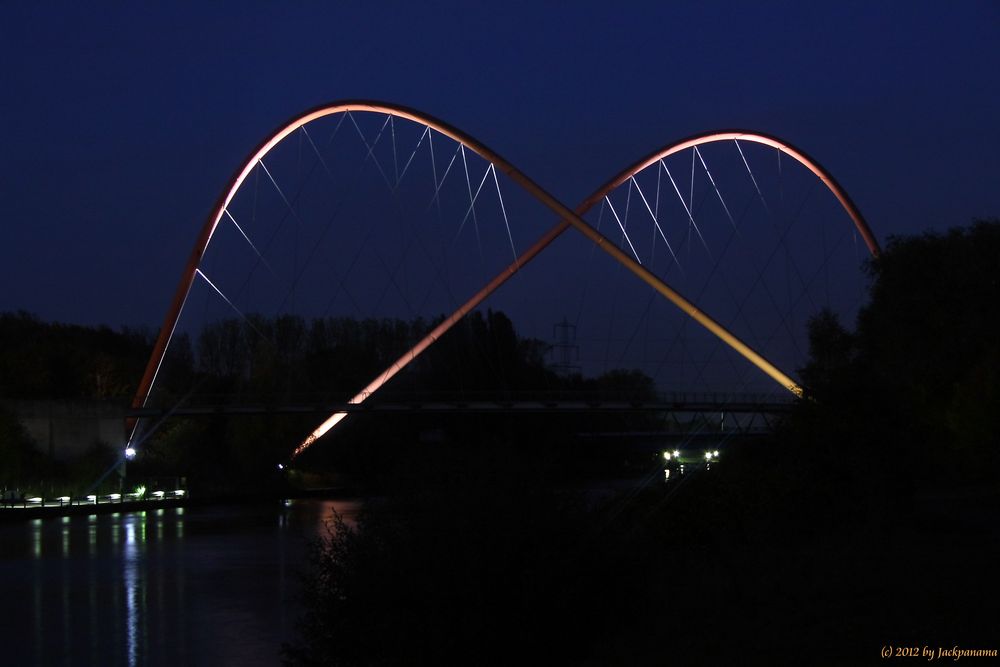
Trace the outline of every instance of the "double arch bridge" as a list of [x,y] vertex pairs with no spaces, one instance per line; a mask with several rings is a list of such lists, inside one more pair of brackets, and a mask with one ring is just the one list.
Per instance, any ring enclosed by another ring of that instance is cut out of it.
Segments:
[[[330,171],[306,127],[323,119],[337,119],[335,134],[342,125],[354,125],[370,159],[382,135],[391,132],[395,185],[375,162],[387,185],[395,191],[425,139],[430,147],[436,198],[459,154],[468,180],[467,151],[489,163],[474,197],[469,180],[469,208],[475,218],[476,199],[491,175],[499,198],[498,172],[554,215],[557,222],[519,253],[512,252],[513,259],[416,343],[335,410],[294,449],[293,459],[363,404],[501,286],[535,260],[556,239],[572,228],[703,328],[784,389],[789,397],[801,397],[804,391],[796,380],[652,269],[648,262],[643,262],[627,232],[628,213],[624,225],[609,196],[620,187],[627,187],[630,201],[635,191],[635,208],[646,213],[653,221],[652,243],[662,242],[677,263],[677,257],[658,219],[661,177],[665,172],[686,213],[689,236],[694,232],[705,243],[695,217],[693,195],[696,161],[703,169],[706,182],[710,184],[735,230],[736,222],[703,155],[711,144],[734,143],[759,195],[760,188],[741,147],[752,144],[766,147],[802,166],[832,195],[873,258],[879,254],[879,244],[854,202],[826,169],[800,149],[773,135],[745,130],[714,131],[694,136],[658,148],[617,173],[574,208],[570,208],[492,149],[460,129],[420,111],[393,104],[363,100],[348,100],[315,107],[288,121],[261,142],[227,183],[198,235],[131,404],[129,430],[130,447],[136,435],[139,418],[157,413],[147,405],[195,280],[200,278],[229,302],[228,298],[207,276],[202,263],[219,226],[232,223],[247,241],[253,243],[231,212],[234,198],[251,180],[251,176],[265,174],[294,216],[295,210],[264,161],[284,141],[298,135],[300,147],[307,140],[325,169]],[[692,197],[686,202],[665,160],[682,153],[691,152]],[[396,158],[396,127],[404,122],[414,124],[420,140],[400,174]],[[583,219],[590,210],[607,205],[624,237],[620,244]],[[434,137],[448,139],[458,147],[440,181],[432,148]],[[656,172],[656,206],[644,193],[636,177],[650,169]],[[383,121],[377,136],[370,142],[355,118],[371,114]],[[504,223],[508,214],[500,197]]]

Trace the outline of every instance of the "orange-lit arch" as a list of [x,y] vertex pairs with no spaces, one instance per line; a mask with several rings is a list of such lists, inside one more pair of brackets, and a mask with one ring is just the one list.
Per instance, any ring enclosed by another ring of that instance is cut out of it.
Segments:
[[[720,141],[741,140],[772,146],[804,165],[821,180],[835,196],[852,220],[873,256],[879,255],[878,243],[860,212],[845,191],[820,164],[790,144],[767,134],[745,131],[721,131],[698,135],[667,145],[626,168],[599,188],[575,209],[575,216],[565,216],[521,255],[409,351],[402,356],[348,402],[355,404],[362,403],[456,323],[568,228],[573,225],[680,308],[797,396],[802,396],[802,389],[792,380],[682,296],[653,275],[587,224],[585,230],[574,224],[573,218],[579,219],[611,192],[630,178],[658,161],[688,148]],[[293,451],[292,458],[296,457],[347,416],[347,412],[336,412],[322,423]]]
[[651,153],[627,168],[611,179],[584,201],[577,210],[585,213],[612,191],[629,180],[633,176],[663,159],[687,149],[722,141],[745,141],[770,146],[791,157],[811,171],[833,194],[847,213],[864,240],[873,257],[877,257],[880,251],[877,240],[858,209],[847,193],[826,169],[802,151],[779,138],[762,133],[740,130],[725,130],[696,135],[671,144]]
[[[759,133],[730,131],[701,135],[668,146],[639,161],[609,181],[573,211],[568,208],[498,154],[465,133],[431,116],[402,106],[372,101],[344,101],[318,107],[306,112],[283,125],[260,144],[231,179],[204,224],[187,263],[132,403],[134,409],[145,405],[193,283],[197,268],[226,209],[239,188],[258,162],[285,137],[313,120],[337,113],[356,111],[387,114],[427,126],[463,145],[491,163],[557,215],[560,221],[534,244],[415,346],[349,401],[354,404],[363,402],[497,288],[568,228],[572,226],[707,329],[795,395],[801,395],[801,388],[789,377],[654,274],[619,249],[612,241],[583,221],[581,217],[597,202],[632,175],[661,159],[684,149],[710,142],[732,139],[751,141],[772,146],[794,158],[815,173],[833,193],[851,217],[874,255],[878,252],[877,243],[857,209],[843,190],[824,169],[802,152],[779,140]],[[342,419],[347,413],[336,413],[319,426],[292,454],[297,456]],[[134,420],[130,427],[130,441],[136,427]]]
[[[540,189],[497,154],[471,137],[451,126],[428,115],[402,106],[363,100],[348,100],[314,108],[294,118],[275,131],[256,148],[230,180],[202,228],[190,255],[147,364],[132,402],[132,408],[141,408],[145,405],[195,278],[197,268],[226,209],[240,187],[259,161],[286,137],[299,128],[317,119],[338,113],[356,111],[388,114],[431,127],[478,154],[532,192]],[[129,442],[134,435],[137,422],[134,418],[128,426]]]

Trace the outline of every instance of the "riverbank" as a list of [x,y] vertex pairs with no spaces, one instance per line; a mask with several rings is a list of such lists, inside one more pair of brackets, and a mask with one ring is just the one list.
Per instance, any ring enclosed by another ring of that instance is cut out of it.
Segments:
[[245,506],[276,503],[288,499],[322,499],[341,500],[359,497],[361,490],[355,487],[342,487],[307,489],[288,488],[257,493],[197,496],[186,495],[171,498],[134,500],[116,500],[112,501],[53,504],[34,506],[30,504],[24,505],[0,507],[0,524],[50,517],[99,515],[180,507]]

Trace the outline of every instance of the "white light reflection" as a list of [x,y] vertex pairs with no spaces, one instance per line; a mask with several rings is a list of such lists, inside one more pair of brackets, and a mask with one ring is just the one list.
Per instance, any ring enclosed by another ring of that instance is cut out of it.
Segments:
[[135,516],[131,516],[126,519],[125,526],[124,567],[124,576],[126,607],[126,627],[128,666],[133,667],[138,664],[137,651],[139,620],[139,611],[137,602],[138,586],[139,549],[136,541]]
[[61,521],[62,525],[61,530],[61,543],[62,549],[61,554],[64,559],[69,556],[70,546],[70,517],[64,516]]
[[89,631],[91,664],[98,664],[98,637],[100,636],[101,616],[99,612],[98,595],[98,559],[96,558],[98,521],[97,515],[92,514],[88,516],[88,580],[88,607],[87,622]]
[[42,525],[42,519],[32,519],[31,524],[31,532],[34,561],[33,566],[33,573],[34,583],[33,590],[34,594],[33,601],[33,622],[36,662],[41,663],[42,635],[42,622],[43,590],[45,579],[42,575],[42,563],[40,562],[42,550],[42,537],[41,533]]
[[33,555],[35,559],[40,559],[42,552],[42,520],[36,518],[31,521],[32,533],[32,539]]
[[70,646],[71,611],[70,596],[72,577],[70,563],[68,558],[70,541],[69,530],[70,517],[64,516],[61,523],[62,550],[61,555],[61,583],[60,587],[61,593],[62,625],[62,646]]
[[91,558],[96,554],[97,542],[97,527],[96,523],[97,519],[97,515],[88,515],[88,552]]

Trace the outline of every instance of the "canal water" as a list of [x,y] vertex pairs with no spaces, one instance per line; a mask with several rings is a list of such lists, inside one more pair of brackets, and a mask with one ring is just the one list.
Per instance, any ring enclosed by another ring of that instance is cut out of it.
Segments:
[[301,586],[300,575],[307,562],[308,542],[322,535],[335,509],[350,520],[360,505],[351,501],[300,500],[265,504],[216,507],[166,508],[135,512],[28,520],[0,525],[0,587],[3,602],[0,629],[0,664],[69,666],[206,665],[279,665],[281,643],[294,639]]

